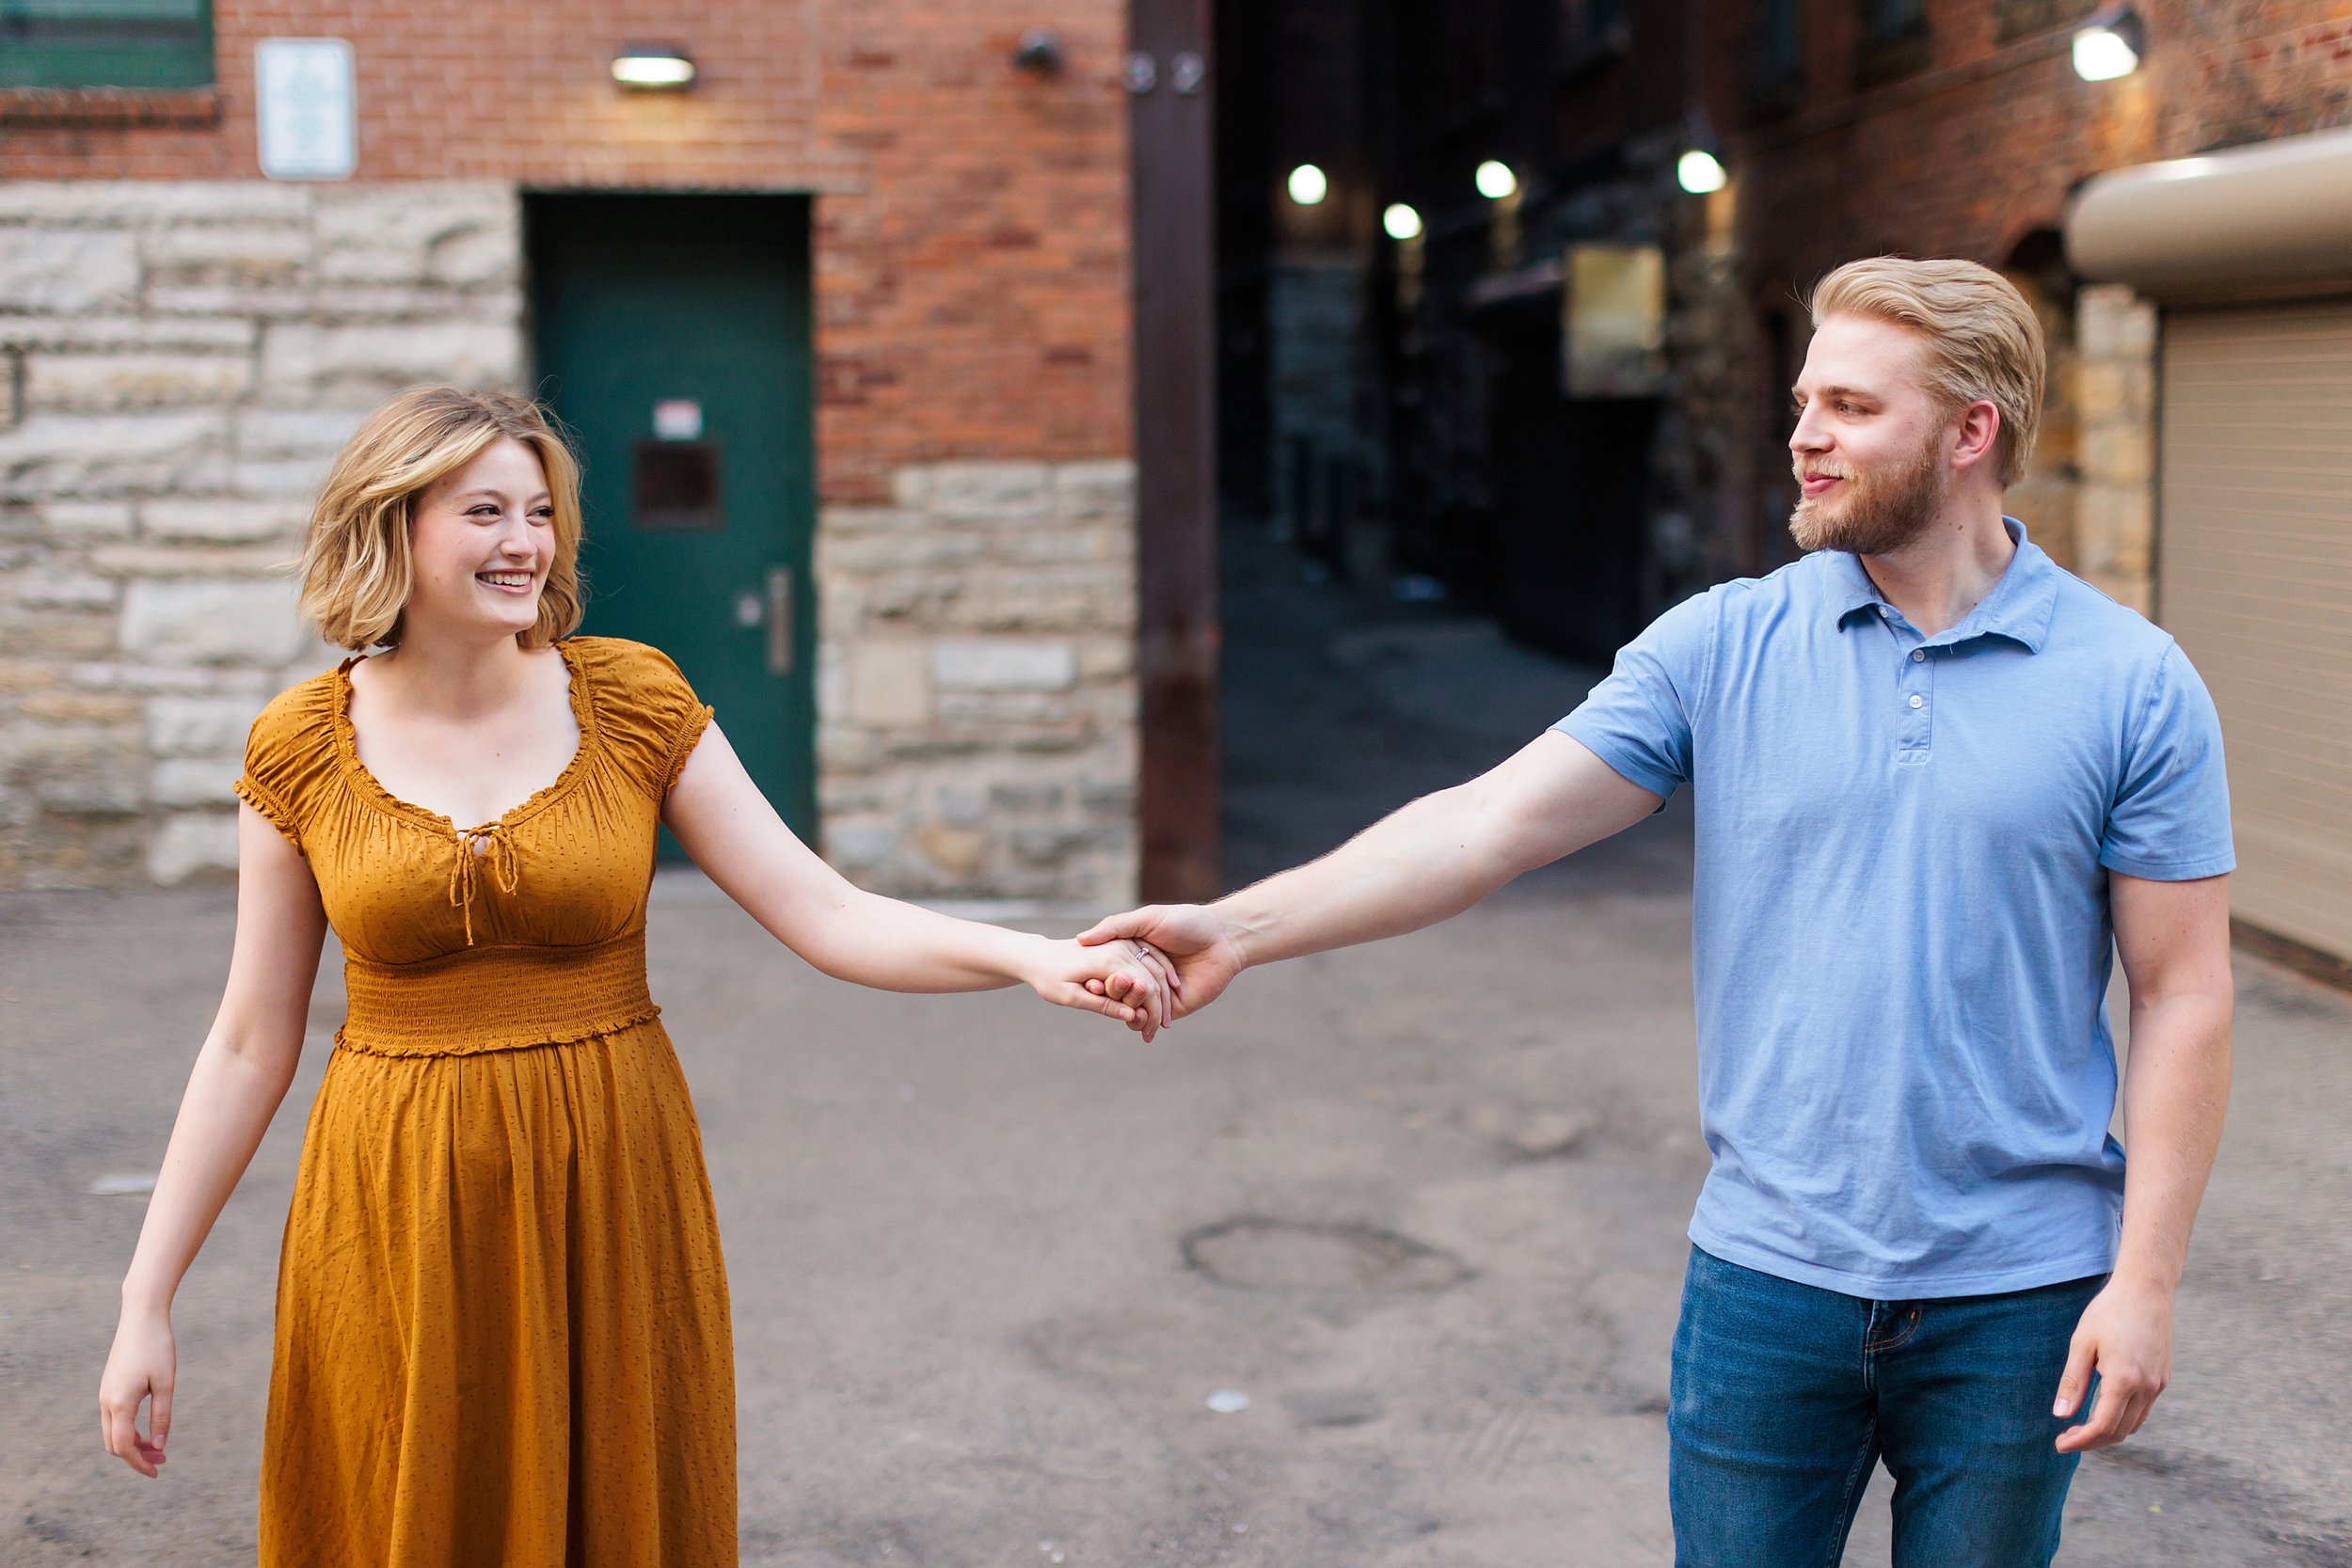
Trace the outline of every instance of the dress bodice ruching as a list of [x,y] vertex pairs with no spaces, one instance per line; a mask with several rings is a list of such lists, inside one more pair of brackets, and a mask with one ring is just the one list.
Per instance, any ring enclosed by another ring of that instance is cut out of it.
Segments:
[[591,948],[642,930],[663,800],[710,717],[673,662],[651,647],[619,640],[574,637],[556,645],[568,669],[580,743],[559,778],[493,821],[466,827],[389,794],[360,761],[350,716],[352,661],[288,689],[270,704],[253,725],[238,793],[291,839],[309,860],[347,959],[373,965],[421,965],[469,951],[504,947]]

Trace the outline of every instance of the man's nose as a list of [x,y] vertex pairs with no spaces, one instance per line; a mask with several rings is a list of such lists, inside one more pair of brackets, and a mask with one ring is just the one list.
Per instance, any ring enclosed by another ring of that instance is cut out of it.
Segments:
[[1819,429],[1811,413],[1808,411],[1800,415],[1788,443],[1792,453],[1800,454],[1825,451],[1830,444]]

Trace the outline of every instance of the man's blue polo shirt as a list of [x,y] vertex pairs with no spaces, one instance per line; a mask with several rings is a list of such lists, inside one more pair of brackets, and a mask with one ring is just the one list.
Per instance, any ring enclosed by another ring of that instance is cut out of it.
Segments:
[[1958,626],[1924,639],[1883,598],[1853,554],[1820,551],[1763,578],[1724,584],[1668,611],[1621,652],[1612,674],[1558,727],[1641,786],[1665,797],[1686,783],[1695,790],[1694,969],[1703,1132],[1714,1158],[1689,1234],[1708,1253],[1775,1275],[1867,1298],[1898,1299],[2000,1292],[2098,1274],[2111,1268],[2120,1224],[2124,1152],[2107,1133],[2119,1080],[2104,1000],[2112,960],[2107,872],[2164,881],[2212,877],[2233,867],[2221,736],[2210,695],[2171,637],[2058,567],[2010,521],[2016,552],[1993,592]]

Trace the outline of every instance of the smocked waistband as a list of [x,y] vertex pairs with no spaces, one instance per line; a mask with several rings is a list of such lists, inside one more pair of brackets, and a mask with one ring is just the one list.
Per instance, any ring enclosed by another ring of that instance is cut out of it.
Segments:
[[658,1016],[646,982],[643,927],[601,943],[578,947],[534,946],[475,947],[413,964],[378,964],[346,954],[347,1019],[335,1038],[342,1048],[382,1056],[458,1055],[573,1042],[615,1031]]

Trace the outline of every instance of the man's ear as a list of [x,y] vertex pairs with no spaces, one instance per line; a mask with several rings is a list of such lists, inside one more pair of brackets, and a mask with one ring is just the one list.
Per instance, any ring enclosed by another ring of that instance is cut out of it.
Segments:
[[1995,451],[2002,421],[1998,407],[1989,401],[1979,400],[1966,406],[1959,416],[1953,458],[1954,466],[1965,469],[1992,460]]

